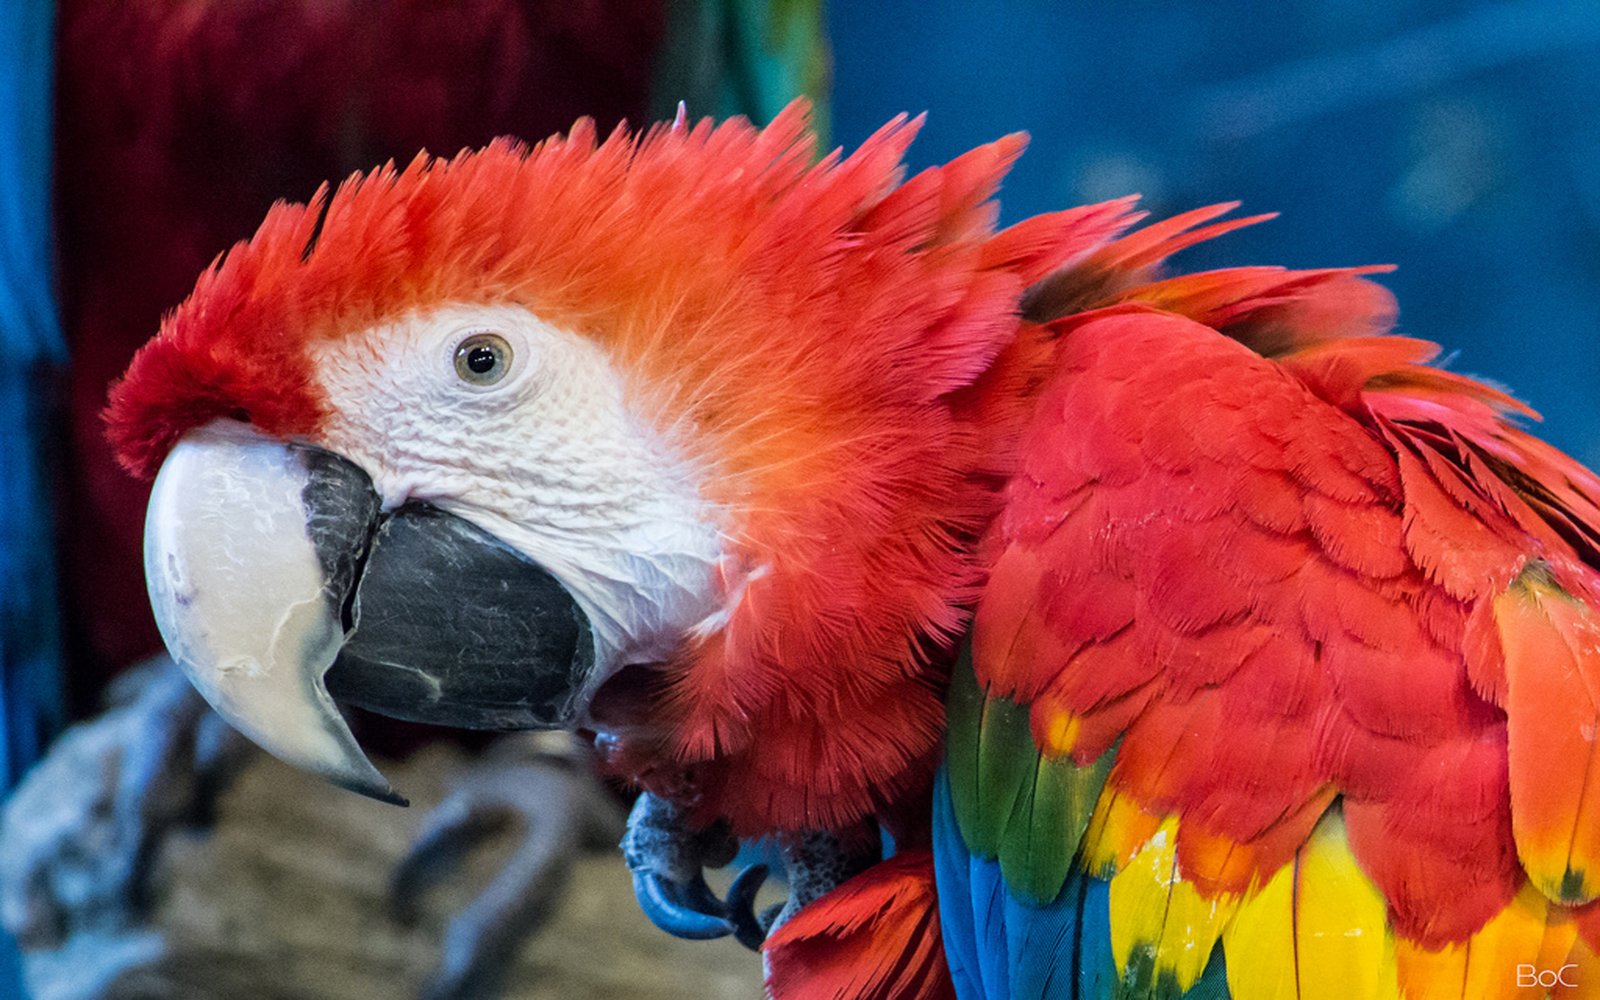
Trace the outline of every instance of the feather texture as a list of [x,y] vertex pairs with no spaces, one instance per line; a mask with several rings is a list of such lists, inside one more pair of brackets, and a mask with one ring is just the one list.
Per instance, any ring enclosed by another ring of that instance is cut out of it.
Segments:
[[1560,588],[1542,563],[1532,563],[1494,603],[1495,617],[1500,626],[1506,675],[1507,744],[1512,825],[1520,859],[1531,881],[1549,900],[1576,905],[1592,901],[1600,889],[1595,853],[1600,847],[1600,774],[1593,735],[1600,731],[1600,629],[1589,607]]
[[955,1000],[940,934],[931,855],[925,851],[903,852],[875,866],[800,911],[772,933],[763,948],[768,966],[767,988],[774,1000]]
[[[1235,996],[1513,996],[1518,963],[1589,961],[1578,908],[1595,896],[1590,760],[1600,653],[1594,622],[1600,482],[1506,419],[1533,412],[1498,390],[1427,366],[1434,345],[1386,334],[1393,301],[1363,276],[1376,269],[1299,271],[1252,267],[1168,278],[1152,270],[1166,252],[1221,230],[1210,210],[1171,219],[1107,245],[1030,293],[1033,311],[1059,339],[999,517],[984,543],[992,568],[974,620],[972,690],[1030,711],[1033,752],[1082,766],[1115,746],[1115,761],[1080,845],[1075,868],[1110,880],[1112,952],[1124,991],[1177,991],[1200,981],[1219,935]],[[1006,774],[1004,761],[977,772],[955,766],[972,743],[953,725],[950,761],[956,803],[974,773]]]
[[598,342],[626,375],[635,408],[704,470],[706,498],[726,513],[725,614],[657,673],[657,695],[621,757],[630,778],[669,785],[691,772],[699,818],[727,817],[739,832],[845,827],[871,816],[899,824],[925,802],[940,743],[946,668],[970,622],[970,652],[951,689],[947,775],[937,792],[932,838],[950,977],[939,973],[925,859],[910,853],[800,914],[771,944],[788,995],[851,996],[954,988],[961,997],[1139,996],[1317,996],[1344,961],[1365,962],[1357,988],[1373,996],[1468,995],[1491,986],[1483,955],[1589,962],[1599,941],[1589,764],[1597,712],[1594,603],[1600,592],[1600,480],[1513,423],[1532,412],[1498,390],[1428,366],[1433,345],[1387,335],[1395,305],[1364,269],[1297,271],[1250,267],[1170,278],[1162,266],[1172,252],[1263,218],[1224,219],[1231,206],[1206,207],[1122,235],[1138,217],[1127,200],[1039,217],[996,235],[992,194],[1023,142],[1010,136],[902,182],[902,156],[918,124],[897,118],[850,155],[815,156],[802,105],[758,131],[739,121],[599,138],[584,124],[529,151],[512,144],[357,177],[307,206],[282,206],[212,270],[136,361],[109,412],[124,461],[148,473],[178,434],[214,415],[244,415],[269,432],[314,438],[324,405],[307,379],[305,346],[433,302],[514,302]]
[[148,475],[178,434],[214,416],[244,416],[267,433],[315,439],[326,405],[308,376],[307,344],[364,329],[424,303],[514,303],[600,344],[625,378],[631,406],[704,473],[706,500],[725,515],[724,624],[692,639],[660,672],[651,717],[632,731],[635,779],[695,767],[703,817],[730,816],[739,832],[844,826],[928,784],[944,719],[936,652],[963,630],[981,575],[971,542],[993,513],[1014,427],[1027,411],[1017,394],[1044,349],[1037,328],[1020,338],[1017,305],[1024,283],[1067,259],[1089,256],[1129,224],[1127,201],[1050,216],[996,236],[993,191],[1024,141],[1006,137],[902,183],[902,156],[918,124],[900,117],[849,155],[815,156],[806,105],[797,102],[761,131],[739,120],[599,138],[587,122],[528,151],[508,141],[446,161],[427,157],[353,178],[305,206],[278,205],[255,234],[210,269],[114,391],[108,419],[124,462]]
[[1094,1000],[1111,995],[1119,982],[1112,954],[1108,882],[1082,873],[1070,875],[1057,895],[1043,902],[1021,898],[1010,888],[999,863],[968,846],[957,818],[952,781],[943,772],[936,781],[933,815],[934,855],[945,946],[957,995],[962,1000]]
[[1229,982],[1235,997],[1287,997],[1302,1000],[1388,1000],[1398,995],[1394,937],[1388,925],[1383,897],[1360,869],[1350,851],[1340,813],[1330,809],[1292,859],[1243,900],[1225,932]]

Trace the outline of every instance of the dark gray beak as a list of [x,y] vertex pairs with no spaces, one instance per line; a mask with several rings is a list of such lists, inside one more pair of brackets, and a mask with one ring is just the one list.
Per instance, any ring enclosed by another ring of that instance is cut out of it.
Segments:
[[409,504],[385,513],[367,475],[350,462],[323,450],[271,440],[236,422],[219,421],[186,436],[169,455],[155,483],[146,523],[146,573],[155,614],[168,648],[212,706],[245,734],[282,759],[376,798],[403,802],[362,753],[333,699],[394,717],[454,727],[498,729],[571,728],[580,711],[579,694],[594,662],[594,642],[585,616],[558,579],[481,528],[429,505]]

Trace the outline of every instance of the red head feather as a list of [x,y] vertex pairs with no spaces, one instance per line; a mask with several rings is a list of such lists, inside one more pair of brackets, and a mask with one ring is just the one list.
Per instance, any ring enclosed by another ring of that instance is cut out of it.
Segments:
[[441,303],[516,304],[603,345],[641,413],[713,471],[702,489],[728,515],[731,576],[725,625],[692,641],[668,673],[656,754],[675,762],[706,762],[707,806],[746,829],[838,825],[869,812],[875,796],[920,778],[943,721],[937,682],[924,667],[926,651],[960,629],[978,574],[967,543],[990,517],[996,442],[985,437],[998,403],[976,385],[1008,379],[1002,351],[1019,352],[1017,304],[1025,284],[1108,239],[1130,221],[1127,201],[1038,218],[996,237],[991,193],[1024,142],[1013,135],[901,184],[901,158],[918,125],[898,117],[846,159],[834,153],[815,163],[806,105],[796,102],[763,131],[739,121],[597,138],[587,122],[528,151],[507,141],[445,161],[419,155],[402,173],[386,166],[299,206],[277,205],[252,240],[231,250],[141,352],[113,395],[107,418],[123,463],[150,476],[179,435],[216,416],[236,415],[273,434],[314,438],[328,405],[312,376],[307,346]]

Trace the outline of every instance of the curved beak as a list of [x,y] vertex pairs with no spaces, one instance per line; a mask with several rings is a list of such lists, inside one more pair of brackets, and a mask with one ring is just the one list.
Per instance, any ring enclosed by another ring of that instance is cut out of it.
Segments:
[[146,521],[145,564],[152,605],[165,643],[202,695],[229,722],[276,757],[356,791],[390,802],[405,803],[363,753],[333,699],[414,721],[477,728],[569,728],[578,715],[577,696],[594,660],[593,639],[581,610],[553,576],[475,525],[431,507],[412,503],[386,514],[365,472],[330,452],[270,439],[235,421],[217,421],[186,436],[170,453],[154,484]]

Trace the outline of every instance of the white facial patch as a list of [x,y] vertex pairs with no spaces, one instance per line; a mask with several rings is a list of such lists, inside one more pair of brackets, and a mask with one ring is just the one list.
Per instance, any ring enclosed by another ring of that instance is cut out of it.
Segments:
[[[714,569],[721,553],[715,510],[697,491],[698,473],[654,430],[630,411],[619,375],[604,352],[591,341],[546,323],[522,307],[455,305],[407,315],[398,321],[317,345],[314,365],[333,410],[320,443],[369,473],[387,510],[410,501],[425,501],[483,527],[557,576],[587,615],[596,637],[595,686],[626,663],[657,662],[669,656],[689,629],[718,611]],[[470,336],[495,333],[510,346],[509,372],[492,385],[475,385],[458,374],[456,350]]]

